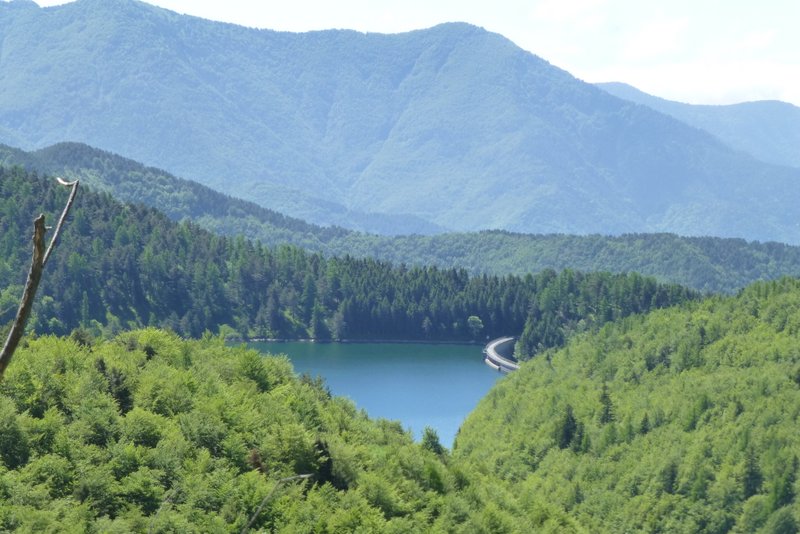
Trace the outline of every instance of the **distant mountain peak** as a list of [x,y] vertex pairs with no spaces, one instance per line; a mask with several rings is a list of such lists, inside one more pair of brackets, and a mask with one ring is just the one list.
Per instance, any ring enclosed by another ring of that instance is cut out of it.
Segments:
[[451,21],[439,23],[430,28],[432,30],[444,30],[471,33],[490,33],[484,28],[474,24],[462,21]]
[[135,5],[156,9],[163,9],[152,4],[139,0],[73,0],[70,4],[79,5],[106,6]]
[[35,150],[65,140],[78,141],[117,153],[316,224],[333,224],[379,231],[377,226],[357,224],[366,216],[437,228],[460,230],[497,229],[538,233],[617,233],[664,231],[798,242],[799,171],[767,166],[680,120],[613,97],[520,48],[502,36],[460,21],[400,34],[367,34],[351,31],[293,33],[251,29],[184,16],[134,0],[78,0],[71,4],[18,15],[5,9],[0,24],[3,37],[0,70],[0,141]]

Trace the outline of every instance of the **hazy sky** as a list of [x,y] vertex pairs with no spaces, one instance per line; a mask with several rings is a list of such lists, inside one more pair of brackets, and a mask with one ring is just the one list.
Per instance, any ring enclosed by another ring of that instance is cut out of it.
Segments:
[[[293,31],[339,28],[392,33],[429,27],[442,22],[466,21],[504,35],[522,47],[588,82],[623,81],[657,96],[692,103],[730,103],[748,100],[780,99],[800,106],[800,0],[496,0],[490,1],[444,0],[302,0],[280,1],[246,0],[147,0],[151,3],[177,12],[254,27]],[[42,6],[66,3],[62,0],[36,0]]]

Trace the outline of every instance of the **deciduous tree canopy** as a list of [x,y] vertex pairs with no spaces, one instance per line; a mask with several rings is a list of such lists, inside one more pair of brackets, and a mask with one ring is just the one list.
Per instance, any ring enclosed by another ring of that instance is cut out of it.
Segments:
[[604,532],[796,532],[798,527],[797,475],[800,452],[800,337],[800,280],[787,279],[753,285],[734,298],[715,298],[606,324],[598,333],[576,337],[563,349],[539,355],[490,391],[463,425],[454,449],[455,464],[474,467],[472,485],[498,487],[510,515],[509,524],[519,531]]

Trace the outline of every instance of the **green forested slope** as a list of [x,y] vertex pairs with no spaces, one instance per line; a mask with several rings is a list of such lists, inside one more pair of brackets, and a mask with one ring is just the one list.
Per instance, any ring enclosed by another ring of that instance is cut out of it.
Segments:
[[520,533],[542,528],[555,532],[796,532],[800,521],[797,480],[800,439],[800,280],[785,279],[775,282],[754,284],[732,299],[716,297],[678,309],[663,310],[608,325],[597,334],[576,338],[564,349],[536,357],[493,389],[463,424],[453,455],[460,464],[472,466],[474,476],[498,489],[502,505],[513,511],[505,520]]
[[348,234],[341,239],[348,253],[359,255],[367,254],[393,261],[405,261],[407,257],[425,263],[447,266],[452,265],[464,267],[472,272],[484,272],[521,274],[548,269],[574,269],[584,271],[635,272],[654,277],[661,281],[680,284],[702,291],[732,293],[757,280],[771,280],[785,275],[800,276],[800,247],[774,242],[762,243],[730,238],[707,237],[685,237],[672,234],[625,234],[620,236],[551,234],[547,235],[520,234],[496,231],[486,231],[477,233],[424,236],[404,236],[373,242],[359,234]]
[[731,293],[757,280],[773,279],[785,275],[800,275],[800,247],[777,243],[763,243],[711,237],[682,237],[671,234],[629,234],[618,236],[532,235],[493,231],[425,236],[417,235],[391,237],[359,233],[341,228],[316,226],[217,192],[194,182],[178,179],[163,171],[147,167],[128,159],[78,143],[61,143],[32,153],[0,145],[0,162],[7,166],[19,165],[42,173],[63,175],[111,194],[124,202],[141,203],[159,210],[175,220],[189,219],[212,232],[233,236],[242,235],[270,246],[290,244],[327,255],[369,257],[400,264],[463,268],[472,274],[519,275],[550,269],[574,269],[582,271],[637,272],[667,282],[680,284],[703,291]]
[[325,227],[311,224],[224,194],[195,182],[178,178],[162,170],[153,168],[123,157],[79,143],[59,143],[39,150],[27,152],[16,148],[0,145],[0,164],[7,167],[19,166],[43,174],[63,176],[71,180],[76,179],[96,190],[110,193],[114,198],[125,203],[140,204],[157,209],[175,221],[190,220],[217,233],[234,236],[239,235],[273,246],[281,244],[294,244],[315,252],[331,252],[330,242],[354,232],[337,227]]
[[[27,336],[0,385],[0,530],[70,530],[77,532],[240,531],[265,497],[271,498],[256,519],[256,528],[286,532],[797,532],[800,521],[797,474],[800,454],[800,279],[757,283],[734,297],[713,297],[640,316],[624,316],[695,296],[680,288],[660,285],[642,276],[545,272],[536,277],[469,278],[464,271],[415,270],[366,260],[328,259],[288,247],[272,251],[247,242],[216,237],[189,224],[175,224],[153,210],[123,205],[84,189],[46,274],[33,327],[61,331],[83,324],[69,339]],[[464,424],[449,455],[430,431],[417,446],[396,422],[370,421],[347,401],[330,398],[319,381],[294,377],[286,360],[265,359],[248,350],[225,348],[221,336],[188,341],[155,329],[122,333],[107,341],[94,341],[87,332],[99,324],[109,334],[146,316],[190,335],[195,321],[248,316],[274,283],[281,287],[276,311],[298,331],[309,333],[336,324],[325,296],[379,302],[372,323],[361,316],[352,323],[363,328],[405,328],[409,310],[435,308],[412,295],[441,297],[443,317],[463,317],[472,303],[500,302],[500,310],[524,304],[534,322],[563,329],[560,337],[545,329],[540,353],[493,389]],[[0,170],[0,276],[0,312],[12,314],[19,288],[7,283],[27,261],[30,213],[53,212],[64,198],[50,183],[20,171]],[[269,495],[280,478],[302,473],[314,475],[308,482],[294,482]],[[310,324],[297,319],[309,309]],[[608,319],[619,320],[587,334]],[[563,350],[546,350],[565,341]]]
[[800,116],[800,107],[784,102],[776,101],[758,101],[727,105],[695,105],[672,101],[650,95],[624,83],[601,83],[596,85],[613,95],[651,108],[676,118],[686,123],[709,132],[736,149],[742,150],[765,162],[796,167],[800,167]]
[[0,140],[33,150],[64,141],[83,142],[119,153],[309,221],[398,233],[488,229],[543,233],[585,233],[668,232],[800,243],[796,222],[800,213],[800,170],[765,164],[678,120],[612,96],[525,51],[503,37],[467,24],[451,23],[424,30],[388,35],[335,30],[295,34],[247,28],[184,16],[134,0],[79,0],[47,8],[19,0],[0,3],[0,72]]
[[[582,273],[545,271],[534,276],[470,276],[465,270],[395,265],[375,260],[346,257],[326,258],[289,245],[271,248],[243,239],[216,236],[190,223],[174,223],[155,210],[138,205],[126,205],[82,187],[56,252],[47,267],[29,327],[39,333],[65,334],[78,327],[108,334],[144,325],[165,327],[186,336],[198,337],[206,331],[236,331],[244,337],[477,341],[522,332],[536,294],[552,294],[581,304],[567,317],[558,306],[545,308],[544,319],[559,334],[544,339],[544,347],[574,332],[593,328],[605,321],[698,297],[696,293],[680,286],[661,284],[637,274]],[[0,325],[12,321],[26,273],[30,251],[30,222],[39,211],[49,213],[50,221],[61,208],[66,192],[51,179],[43,180],[20,169],[0,169]]]
[[[427,532],[437,523],[468,522],[468,512],[481,504],[451,496],[452,506],[442,500],[461,486],[457,472],[446,467],[446,456],[432,433],[420,445],[396,422],[370,420],[347,399],[331,397],[320,383],[295,376],[287,359],[264,357],[253,350],[225,348],[221,337],[189,342],[153,329],[122,334],[114,340],[86,346],[69,339],[39,338],[20,349],[0,386],[0,530],[27,532],[241,532],[265,498],[267,502],[252,524],[254,531],[287,532]],[[301,474],[313,475],[307,481],[291,481],[276,489],[279,479]]]
[[[267,497],[253,527],[277,532],[743,532],[797,532],[798,520],[797,484],[800,407],[800,280],[756,284],[735,298],[716,298],[607,325],[600,333],[574,339],[565,349],[539,356],[497,384],[463,425],[451,454],[441,448],[434,433],[428,432],[419,445],[395,422],[369,420],[347,400],[330,397],[320,382],[293,375],[289,363],[242,348],[227,348],[218,336],[188,342],[156,329],[122,333],[109,341],[95,341],[79,333],[71,338],[27,338],[0,384],[0,529],[26,531],[111,532],[239,532]],[[310,480],[289,482],[272,493],[280,478],[311,473]]]

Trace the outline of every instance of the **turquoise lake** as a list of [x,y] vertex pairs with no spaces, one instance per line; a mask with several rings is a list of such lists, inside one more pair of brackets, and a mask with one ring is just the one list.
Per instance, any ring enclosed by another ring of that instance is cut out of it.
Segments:
[[436,430],[443,445],[451,447],[457,431],[466,416],[502,375],[483,364],[482,345],[435,345],[431,344],[267,342],[249,344],[264,353],[287,354],[298,374],[305,373],[323,378],[333,395],[349,397],[358,407],[366,410],[370,417],[398,420],[419,439],[425,426],[430,426]]

